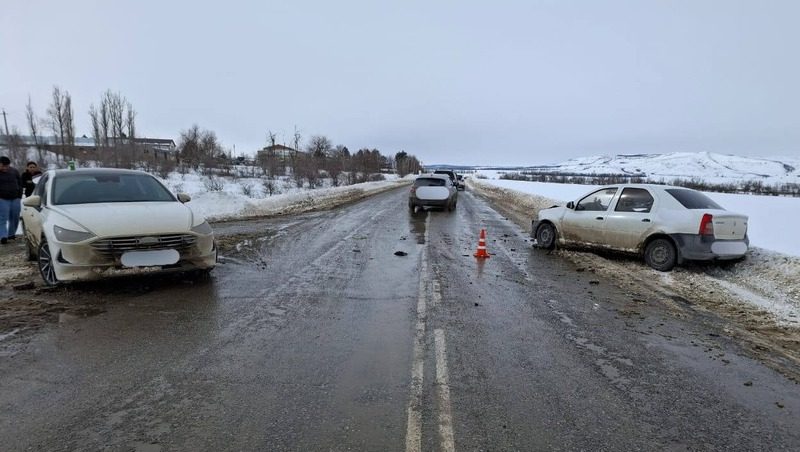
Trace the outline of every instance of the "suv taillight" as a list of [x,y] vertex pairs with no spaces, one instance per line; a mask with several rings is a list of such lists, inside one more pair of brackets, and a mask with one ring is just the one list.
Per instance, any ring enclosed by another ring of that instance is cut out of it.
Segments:
[[699,230],[699,235],[709,236],[714,236],[713,217],[711,214],[704,214],[701,220]]

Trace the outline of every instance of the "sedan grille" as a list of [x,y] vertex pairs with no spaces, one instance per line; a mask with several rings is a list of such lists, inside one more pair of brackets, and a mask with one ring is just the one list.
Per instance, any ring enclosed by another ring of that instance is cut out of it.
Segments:
[[121,237],[97,240],[91,243],[92,248],[97,252],[106,257],[113,257],[118,256],[128,251],[157,250],[164,249],[173,249],[181,252],[193,246],[196,242],[196,236],[188,234],[169,234],[165,235]]

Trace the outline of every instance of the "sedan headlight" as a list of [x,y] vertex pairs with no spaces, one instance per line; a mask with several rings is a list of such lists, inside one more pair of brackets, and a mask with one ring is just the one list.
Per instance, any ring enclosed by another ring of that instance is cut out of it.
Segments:
[[62,242],[71,243],[80,242],[95,237],[95,235],[89,232],[80,231],[76,231],[67,229],[54,225],[54,232],[56,240]]
[[192,231],[198,234],[204,235],[208,235],[212,234],[213,231],[211,227],[208,222],[209,221],[204,221],[204,222],[198,225],[191,228],[191,232]]

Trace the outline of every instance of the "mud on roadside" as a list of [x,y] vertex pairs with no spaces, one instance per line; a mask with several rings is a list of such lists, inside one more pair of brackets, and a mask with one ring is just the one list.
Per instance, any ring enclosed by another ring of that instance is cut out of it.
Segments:
[[[24,241],[18,240],[4,247],[0,267],[0,342],[15,336],[21,336],[46,324],[67,322],[77,318],[92,316],[105,312],[105,305],[121,297],[157,289],[160,285],[191,283],[198,277],[190,274],[140,275],[124,276],[103,281],[80,283],[55,287],[46,287],[42,282],[35,263],[26,260]],[[221,255],[236,259],[240,258],[258,264],[258,247],[252,245],[263,241],[268,234],[264,232],[225,235],[217,238]]]
[[[690,264],[679,267],[668,273],[657,272],[635,258],[611,254],[605,255],[573,250],[555,250],[557,254],[573,262],[577,271],[591,271],[625,291],[638,303],[658,303],[678,318],[702,318],[722,325],[720,333],[737,341],[748,353],[796,382],[800,383],[800,287],[800,259],[789,256],[776,255],[753,248],[744,261],[729,265],[706,264]],[[470,190],[487,200],[524,231],[529,231],[532,219],[540,209],[550,207],[558,202],[542,197],[522,194],[480,182],[470,181]],[[770,307],[775,312],[777,306],[786,306],[778,315],[758,306]],[[718,325],[709,325],[714,330]]]

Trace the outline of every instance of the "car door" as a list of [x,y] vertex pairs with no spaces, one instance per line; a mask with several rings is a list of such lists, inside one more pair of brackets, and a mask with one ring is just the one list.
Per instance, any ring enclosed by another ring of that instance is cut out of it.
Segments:
[[23,206],[21,215],[24,227],[24,233],[31,244],[38,247],[42,231],[42,227],[43,221],[42,216],[43,208],[46,204],[47,198],[47,187],[49,179],[48,174],[44,174],[38,182],[31,196],[38,196],[42,199],[39,207],[33,207]]
[[629,251],[635,251],[648,232],[652,229],[653,225],[651,213],[657,208],[655,199],[652,193],[645,188],[625,187],[616,201],[613,208],[606,216],[604,237],[607,244],[612,247]]
[[562,220],[561,233],[566,241],[579,244],[601,245],[604,241],[603,234],[605,219],[618,188],[612,187],[601,189],[591,193],[577,202],[574,209],[567,209]]

